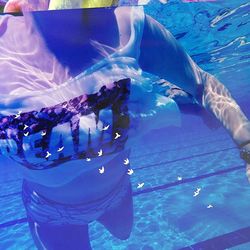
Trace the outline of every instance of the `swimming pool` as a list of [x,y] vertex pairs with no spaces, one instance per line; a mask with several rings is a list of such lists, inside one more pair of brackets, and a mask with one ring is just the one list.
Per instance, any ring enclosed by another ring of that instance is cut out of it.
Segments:
[[[129,250],[176,249],[250,249],[250,225],[248,221],[248,214],[250,193],[249,184],[245,176],[244,162],[240,160],[238,150],[224,129],[220,128],[213,131],[209,130],[199,118],[194,116],[182,115],[183,124],[181,128],[170,128],[156,131],[145,136],[144,144],[133,148],[130,161],[135,173],[131,178],[133,190],[135,221],[131,237],[125,241],[118,240],[113,237],[99,224],[95,222],[91,224],[90,229],[91,242],[93,249],[125,249]],[[172,1],[166,5],[156,4],[147,6],[146,11],[164,24],[178,39],[197,63],[204,69],[215,75],[229,88],[248,116],[250,115],[249,102],[250,87],[249,82],[249,13],[250,5],[245,1],[238,1],[234,0],[230,4],[221,2],[182,4],[178,1]],[[24,209],[22,205],[20,193],[21,189],[21,175],[11,161],[1,159],[7,163],[0,165],[1,196],[0,205],[0,249],[35,249],[29,232]],[[137,189],[138,182],[144,182],[143,188]],[[198,187],[200,191],[198,196],[193,196]]]

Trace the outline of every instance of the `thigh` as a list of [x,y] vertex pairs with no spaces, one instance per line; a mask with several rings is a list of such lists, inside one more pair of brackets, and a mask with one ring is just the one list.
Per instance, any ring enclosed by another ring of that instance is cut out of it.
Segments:
[[78,250],[91,250],[88,233],[88,225],[52,225],[43,223],[39,223],[34,221],[29,217],[28,221],[32,237],[36,246],[40,250],[67,250],[71,249]]
[[129,185],[127,187],[127,191],[120,203],[116,206],[111,208],[98,219],[99,222],[104,225],[107,230],[114,236],[122,240],[124,240],[128,239],[131,233],[133,224],[133,210],[132,189],[131,184],[129,181]]

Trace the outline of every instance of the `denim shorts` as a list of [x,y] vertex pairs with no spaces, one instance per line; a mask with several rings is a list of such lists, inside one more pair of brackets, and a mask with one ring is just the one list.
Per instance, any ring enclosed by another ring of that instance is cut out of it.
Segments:
[[24,205],[27,213],[27,216],[36,222],[41,223],[47,223],[53,225],[63,225],[67,224],[76,225],[84,225],[96,220],[101,216],[107,211],[119,205],[128,192],[131,192],[131,184],[128,175],[124,175],[121,179],[115,188],[109,193],[105,196],[99,199],[89,202],[77,204],[65,204],[53,201],[45,197],[30,189],[26,181],[23,182],[22,196]]

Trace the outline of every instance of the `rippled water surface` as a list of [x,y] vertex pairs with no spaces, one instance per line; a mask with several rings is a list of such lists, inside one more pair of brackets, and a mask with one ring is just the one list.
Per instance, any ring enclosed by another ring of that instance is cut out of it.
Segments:
[[[249,40],[250,34],[250,3],[246,0],[233,0],[229,1],[206,2],[192,3],[181,3],[181,1],[171,1],[167,4],[161,4],[154,1],[145,8],[147,13],[151,15],[155,18],[171,31],[192,57],[202,68],[217,76],[232,92],[236,98],[246,101],[249,97],[250,62],[249,64],[250,44]],[[242,91],[243,88],[249,91]]]

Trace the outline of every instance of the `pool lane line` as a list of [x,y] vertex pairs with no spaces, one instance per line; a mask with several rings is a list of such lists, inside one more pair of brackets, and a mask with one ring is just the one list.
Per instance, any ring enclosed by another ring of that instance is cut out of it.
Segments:
[[[158,154],[171,151],[175,151],[198,146],[206,144],[208,144],[216,142],[223,140],[225,141],[226,140],[231,138],[225,138],[221,139],[212,141],[204,142],[197,144],[193,144],[180,147],[177,148],[165,149],[161,151],[154,152],[146,154],[142,154],[137,156],[132,156],[131,159],[136,159],[148,156],[151,156],[155,154]],[[13,182],[18,181],[23,179],[20,176],[19,178],[7,180],[4,180],[4,183]],[[168,145],[166,144],[160,144],[160,146],[164,145]],[[1,169],[0,171],[1,173]]]
[[[190,246],[185,247],[178,250],[222,250],[249,242],[250,240],[250,227],[246,227],[235,231],[218,236],[215,237],[204,241],[199,242]],[[27,218],[20,218],[22,219],[15,220],[1,224],[0,223],[0,228],[4,228],[9,226],[13,226],[17,224],[26,223],[27,223]]]
[[[207,142],[203,142],[198,144],[187,145],[182,147],[177,148],[167,149],[160,151],[146,154],[137,156],[132,156],[131,159],[136,159],[148,156],[149,155],[151,156],[155,154],[158,154],[166,152],[173,151],[181,150],[187,148],[194,147],[206,144],[214,143],[215,142],[223,140],[220,137],[220,140],[211,141]],[[14,182],[16,181],[20,181],[23,179],[21,178],[15,178],[17,179],[4,180],[4,183]],[[223,138],[224,141],[228,139],[231,139],[229,138]],[[160,144],[161,146],[164,145],[168,145],[166,144]],[[0,171],[1,173],[1,169]],[[1,199],[1,195],[0,197]]]
[[[191,134],[187,135],[184,134],[183,137],[184,139],[180,139],[175,137],[176,138],[167,138],[165,139],[170,139],[166,142],[162,142],[156,145],[166,146],[165,145],[173,144],[177,142],[177,144],[181,144],[185,142],[194,140],[198,139],[197,140],[205,142],[204,140],[206,139],[216,138],[220,137],[220,140],[225,140],[227,139],[232,140],[230,136],[223,130],[224,131],[218,131],[214,133],[213,134],[213,130],[210,134],[210,131],[209,134],[203,136],[202,137],[200,133],[196,132],[194,136],[191,136]],[[137,148],[143,150],[145,146],[144,145],[140,145],[140,142]],[[185,136],[191,137],[187,139],[185,139],[185,138]],[[197,138],[195,137],[197,134]],[[146,138],[149,136],[145,136]],[[167,135],[164,136],[167,137]],[[192,135],[194,134],[193,132]],[[209,141],[208,142],[209,144]]]
[[[182,147],[169,149],[165,149],[161,151],[150,153],[142,155],[142,154],[138,156],[132,156],[131,159],[136,159],[144,157],[151,156],[155,154],[158,154],[166,152],[175,151],[184,149],[193,147],[200,146],[206,144],[208,144],[220,141],[223,139],[219,139],[221,140],[217,140],[206,142],[201,143],[197,144],[187,145]],[[16,181],[20,181],[23,179],[21,178],[15,178],[17,179],[4,180],[4,183],[14,182]],[[224,142],[226,139],[228,138],[224,138]],[[139,169],[138,167],[137,169]],[[1,169],[0,171],[1,173]],[[1,199],[1,195],[0,197]]]
[[[227,173],[241,169],[242,169],[246,166],[242,165],[244,166],[238,166],[227,169],[222,170],[215,172],[193,177],[186,179],[182,179],[181,181],[177,181],[170,183],[165,184],[160,186],[153,187],[149,189],[145,189],[141,191],[139,191],[133,192],[133,197],[142,193],[146,193],[157,190],[164,189],[170,187],[176,186],[182,184],[191,182],[206,178],[222,174]],[[10,196],[21,195],[21,192],[14,192],[16,193],[12,193],[0,196],[0,198],[5,198]]]
[[213,151],[203,153],[199,154],[197,154],[185,157],[179,158],[172,160],[165,161],[157,163],[150,164],[145,166],[134,168],[132,169],[135,170],[139,170],[143,169],[157,166],[162,165],[161,167],[163,167],[165,163],[166,164],[174,163],[179,161],[188,160],[190,159],[199,157],[209,155],[214,153],[218,153],[224,151],[232,150],[233,149],[237,149],[237,147],[231,147],[229,148],[221,149]]
[[28,221],[26,217],[23,218],[17,219],[3,223],[0,224],[0,228],[5,228],[11,226],[15,226],[13,225],[25,223]]
[[[199,176],[186,179],[184,179],[181,181],[177,181],[172,183],[168,183],[163,185],[150,188],[139,191],[133,192],[133,196],[137,196],[143,194],[152,192],[165,189],[183,184],[192,182],[196,181],[210,177],[214,176],[231,172],[236,171],[242,169],[243,169],[246,167],[243,165],[239,166],[233,167],[232,168],[211,173]],[[27,222],[27,218],[20,218],[22,219],[18,219],[10,221],[0,224],[0,228],[4,228],[10,226],[12,226],[16,224],[19,224]]]
[[[4,180],[0,181],[1,183],[4,182],[5,184],[11,182],[13,182],[18,181],[23,179],[20,177],[15,179]],[[0,173],[1,175],[1,170]]]
[[[152,167],[161,165],[164,165],[159,167],[164,167],[165,165],[163,164],[168,164],[180,161],[194,158],[202,156],[209,155],[215,153],[217,153],[221,151],[225,151],[229,150],[236,149],[236,147],[231,147],[233,148],[228,148],[220,150],[209,152],[204,153],[196,155],[180,158],[174,160],[162,162],[161,163],[157,163],[141,167],[135,168],[132,169],[135,170],[141,170],[143,169]],[[17,193],[13,193],[2,195],[0,195],[0,198],[4,198],[10,196],[14,196],[22,193],[20,192],[15,192]],[[178,183],[181,183],[183,181],[178,181]]]
[[21,195],[21,192],[14,192],[16,193],[11,193],[3,195],[0,195],[0,199],[3,198],[4,198],[17,195]]
[[245,227],[247,228],[242,228],[238,230],[218,236],[215,237],[204,241],[199,242],[190,246],[185,247],[178,250],[222,250],[237,246],[246,243],[250,241],[250,227]]
[[140,191],[133,192],[133,196],[135,196],[143,194],[161,190],[176,186],[183,184],[189,183],[200,180],[215,176],[228,173],[239,170],[244,169],[245,167],[244,165],[240,165],[240,166],[233,167],[228,169],[221,170],[219,171],[193,177],[185,179],[180,180],[182,181],[177,181],[170,183],[165,184],[158,186],[153,187],[145,189],[144,189]]
[[212,141],[208,141],[196,144],[187,145],[175,148],[171,148],[167,149],[167,148],[161,151],[148,153],[146,154],[136,155],[131,157],[131,159],[135,159],[144,157],[149,156],[151,156],[155,154],[158,154],[171,151],[175,151],[184,149],[189,148],[195,147],[212,143],[221,142],[223,139],[223,143],[224,142],[229,139],[231,138],[220,138],[220,139]]
[[[221,170],[217,172],[210,173],[199,176],[186,179],[180,180],[182,181],[178,181],[171,183],[166,184],[159,186],[157,186],[149,189],[161,189],[163,188],[161,187],[165,187],[165,188],[186,183],[191,182],[202,179],[222,174],[227,173],[238,170],[244,168],[244,166],[237,166],[227,169]],[[0,198],[5,198],[10,196],[21,195],[21,192],[16,192],[14,193],[7,194],[5,195],[1,195]],[[135,192],[133,192],[133,196],[134,194],[135,196],[148,189],[144,189],[146,190]],[[155,190],[151,190],[153,191]]]

